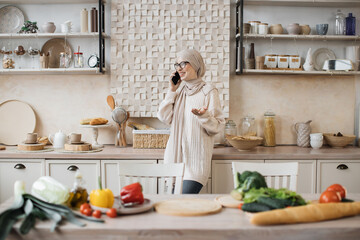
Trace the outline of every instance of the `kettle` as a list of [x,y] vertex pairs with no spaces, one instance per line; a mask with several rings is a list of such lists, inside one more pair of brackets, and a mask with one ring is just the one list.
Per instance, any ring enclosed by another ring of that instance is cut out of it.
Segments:
[[54,134],[56,135],[50,134],[48,138],[49,140],[52,144],[54,148],[64,148],[64,147],[66,140],[66,134],[64,133],[60,130]]
[[297,134],[297,145],[300,147],[309,147],[310,145],[310,136],[311,130],[310,123],[313,121],[311,120],[308,121],[302,124],[301,122],[295,123],[294,127],[295,131]]

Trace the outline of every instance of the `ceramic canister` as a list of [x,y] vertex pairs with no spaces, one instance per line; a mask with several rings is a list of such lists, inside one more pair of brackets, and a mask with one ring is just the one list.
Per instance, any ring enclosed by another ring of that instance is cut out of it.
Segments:
[[292,23],[294,24],[290,24],[287,26],[287,30],[290,35],[298,35],[300,32],[300,27],[298,23]]
[[277,55],[269,54],[267,55],[265,55],[265,61],[264,66],[265,64],[267,68],[276,68],[277,64]]
[[301,63],[301,59],[299,55],[290,55],[289,58],[289,68],[293,69],[297,69],[300,68]]
[[289,66],[289,55],[278,55],[277,64],[279,69],[280,68],[288,68]]
[[272,24],[269,28],[270,34],[282,34],[283,32],[283,28],[281,24]]

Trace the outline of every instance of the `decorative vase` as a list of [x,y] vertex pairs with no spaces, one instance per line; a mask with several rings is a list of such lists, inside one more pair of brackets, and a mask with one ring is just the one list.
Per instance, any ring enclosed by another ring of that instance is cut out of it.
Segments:
[[290,35],[298,35],[300,32],[300,27],[298,23],[292,23],[294,24],[290,24],[287,26],[287,30]]
[[303,67],[305,71],[314,71],[315,67],[314,69],[314,65],[313,60],[311,52],[311,48],[310,47],[307,53],[306,59],[304,64]]
[[52,22],[46,22],[46,23],[42,25],[43,32],[46,33],[54,33],[56,29],[56,27],[54,23]]
[[272,24],[269,29],[271,35],[272,34],[282,34],[283,32],[283,28],[281,24]]
[[311,31],[311,29],[309,25],[300,25],[300,34],[305,35],[309,35]]

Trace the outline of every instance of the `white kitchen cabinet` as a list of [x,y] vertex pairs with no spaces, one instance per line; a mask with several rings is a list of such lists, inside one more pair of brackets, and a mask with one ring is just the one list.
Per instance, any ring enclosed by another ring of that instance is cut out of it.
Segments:
[[264,162],[264,160],[213,160],[212,163],[212,193],[215,194],[229,194],[234,188],[234,184],[232,170],[232,162]]
[[299,163],[299,167],[297,181],[297,192],[300,193],[316,193],[316,160],[265,160],[265,163],[287,162],[297,162]]
[[4,202],[4,201],[13,196],[13,192],[14,184],[16,180],[21,180],[25,182],[26,186],[26,192],[31,192],[31,188],[34,181],[35,181],[40,177],[45,175],[45,159],[13,159],[9,160],[5,159],[1,159],[0,162],[0,203]]
[[76,170],[79,170],[81,173],[85,182],[85,186],[88,192],[94,189],[98,189],[98,178],[100,175],[100,160],[46,160],[46,175],[52,177],[71,189],[74,183]]
[[317,160],[317,192],[320,193],[324,191],[329,186],[336,183],[340,184],[346,187],[348,193],[360,193],[360,160]]
[[[101,168],[102,182],[104,187],[111,189],[115,196],[120,194],[120,187],[118,169],[118,163],[143,163],[156,164],[158,160],[101,160]],[[145,192],[143,193],[147,193],[149,192]],[[157,193],[152,193],[155,194]]]

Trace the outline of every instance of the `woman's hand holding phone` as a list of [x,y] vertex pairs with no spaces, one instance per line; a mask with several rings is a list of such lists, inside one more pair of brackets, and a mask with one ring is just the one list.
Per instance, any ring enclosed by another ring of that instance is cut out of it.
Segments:
[[171,91],[175,92],[179,86],[181,82],[181,79],[179,74],[177,73],[179,72],[173,72],[170,76],[170,87]]

